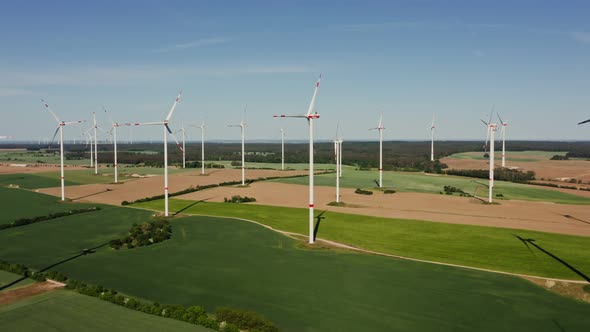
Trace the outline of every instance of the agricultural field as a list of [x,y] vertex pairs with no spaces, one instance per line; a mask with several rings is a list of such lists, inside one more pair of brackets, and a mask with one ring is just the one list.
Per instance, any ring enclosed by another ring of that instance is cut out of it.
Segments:
[[[281,170],[281,163],[272,163],[254,162],[250,162],[246,161],[246,167],[248,168],[271,169]],[[309,170],[309,164],[301,163],[285,163],[285,170]],[[335,164],[314,164],[314,170],[335,170]],[[230,161],[215,161],[215,164],[220,164],[227,168],[241,168],[238,166],[232,166]],[[343,166],[343,168],[348,169],[355,169],[351,166]]]
[[20,282],[19,283],[14,285],[7,288],[3,288],[4,287],[9,284],[16,280],[20,279],[22,277],[19,275],[15,274],[1,270],[0,271],[0,288],[4,289],[0,289],[0,292],[8,291],[16,288],[25,287],[31,285],[35,283],[36,282],[31,279],[25,279]]
[[[576,279],[580,277],[553,259],[539,252],[535,254],[528,250],[527,246],[515,237],[531,238],[548,250],[582,271],[590,272],[590,256],[584,248],[590,245],[590,237],[571,236],[526,230],[449,224],[445,223],[353,215],[328,211],[322,214],[322,220],[317,233],[319,238],[333,241],[372,251],[418,259],[524,274],[555,278]],[[256,205],[200,202],[172,199],[170,203],[170,210],[190,214],[233,217],[252,220],[279,230],[301,234],[308,234],[307,209],[288,208]],[[134,205],[160,211],[164,208],[162,201],[153,201]],[[318,209],[317,215],[323,212]]]
[[58,290],[29,298],[0,307],[0,326],[6,331],[98,331],[191,331],[198,332],[213,331],[202,327],[174,320],[148,314],[132,310],[94,298],[65,290]]
[[[323,248],[312,249],[297,241],[254,224],[234,219],[207,217],[187,217],[173,220],[173,239],[147,247],[116,251],[103,246],[92,253],[53,267],[73,278],[115,289],[133,296],[162,303],[171,303],[203,305],[209,310],[222,305],[257,311],[276,322],[283,331],[368,330],[389,330],[393,325],[408,330],[432,331],[451,330],[497,330],[507,326],[518,326],[520,330],[538,331],[555,321],[569,330],[582,330],[589,328],[586,316],[590,309],[589,305],[555,295],[525,281],[513,277]],[[145,219],[146,213],[133,209],[116,208],[118,217],[89,220],[70,220],[68,227],[52,223],[30,225],[26,231],[7,230],[0,232],[0,240],[5,245],[0,250],[0,258],[14,260],[38,268],[68,257],[75,251],[104,241],[105,234],[99,235],[87,224],[99,224],[112,230],[110,238],[123,235],[132,213]],[[57,239],[62,245],[48,241],[31,241],[42,236]],[[33,244],[24,248],[11,245],[24,242]],[[310,296],[302,296],[308,289]]]
[[[507,151],[506,156],[506,162],[531,162],[548,160],[555,155],[565,155],[566,151],[555,152],[553,151]],[[453,159],[474,160],[489,160],[489,157],[484,157],[484,151],[477,152],[465,152],[453,154],[445,158]],[[501,150],[497,150],[495,154],[495,161],[501,161]],[[497,149],[502,147],[496,146]]]
[[[445,186],[453,186],[459,188],[468,193],[487,198],[487,181],[481,179],[414,172],[383,172],[383,186],[401,192],[411,192],[440,194]],[[588,198],[534,186],[495,180],[494,195],[502,194],[496,199],[505,199],[539,201],[567,204],[590,204],[590,199]],[[340,180],[340,187],[351,188],[376,188],[375,182],[379,175],[377,171],[365,171],[343,170],[343,175]],[[325,174],[315,176],[315,184],[319,186],[335,186],[335,174]],[[301,178],[277,179],[270,181],[292,184],[306,185],[309,180],[306,176]]]

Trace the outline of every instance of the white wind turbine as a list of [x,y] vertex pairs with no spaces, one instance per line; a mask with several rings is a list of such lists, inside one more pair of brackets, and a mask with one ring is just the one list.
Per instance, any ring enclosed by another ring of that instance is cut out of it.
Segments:
[[90,145],[90,167],[94,167],[94,156],[93,139],[91,133],[90,135],[90,131],[93,129],[91,128],[88,129],[88,130],[84,132],[87,138],[87,146],[89,141]]
[[487,147],[487,143],[489,139],[490,144],[489,157],[489,176],[488,197],[488,203],[492,203],[493,199],[494,175],[494,169],[495,147],[495,133],[497,130],[497,124],[491,123],[493,111],[490,114],[488,122],[481,120],[487,127],[486,143],[483,147]]
[[168,185],[168,134],[172,135],[178,147],[182,150],[182,147],[174,135],[172,131],[169,127],[169,122],[177,105],[180,100],[181,95],[183,91],[181,91],[176,98],[171,109],[168,114],[164,121],[159,122],[155,122],[135,123],[134,125],[138,126],[143,125],[162,125],[164,130],[164,184],[165,206],[165,216],[168,217],[169,215],[169,209],[168,194],[169,190]]
[[342,136],[339,136],[338,139],[338,172],[339,170],[338,175],[340,177],[342,177],[342,154],[342,146],[343,141]]
[[185,169],[186,167],[186,154],[185,152],[186,132],[184,124],[182,124],[182,127],[175,133],[182,132],[182,168]]
[[113,136],[114,156],[114,182],[118,184],[118,170],[117,151],[117,128],[121,126],[131,126],[131,124],[129,123],[122,123],[114,122],[110,115],[104,107],[103,108],[104,110],[106,114],[107,114],[112,125],[111,131]]
[[383,114],[381,114],[379,122],[378,127],[368,129],[371,130],[378,130],[379,132],[379,187],[382,188],[383,186],[383,181],[382,183],[383,178],[382,174],[383,170],[382,159],[383,134],[383,130],[385,129],[383,125]]
[[321,78],[321,74],[316,83],[315,89],[307,113],[300,115],[274,115],[274,117],[285,117],[304,118],[307,120],[309,128],[309,243],[312,244],[315,242],[314,233],[314,154],[313,123],[313,119],[317,119],[321,116],[314,111],[314,107],[316,98],[320,84]]
[[435,124],[435,115],[433,114],[432,122],[430,130],[431,130],[431,161],[434,161],[434,142]]
[[85,120],[72,121],[68,122],[61,121],[48,105],[42,98],[41,101],[44,106],[51,114],[55,119],[58,125],[53,137],[52,142],[59,130],[60,136],[60,168],[61,190],[61,200],[65,202],[65,188],[64,165],[64,150],[63,127],[67,125],[75,124],[85,122]]
[[284,153],[284,142],[285,132],[283,128],[280,128],[281,138],[281,170],[284,170],[285,168],[284,166],[285,162]]
[[340,149],[341,139],[338,138],[338,133],[339,125],[337,125],[336,136],[333,142],[334,144],[335,155],[336,173],[336,203],[340,203],[340,161],[341,163],[340,156]]
[[94,157],[95,175],[99,174],[98,173],[98,162],[97,143],[97,130],[98,128],[96,120],[95,112],[92,113],[93,117],[93,121],[94,137]]
[[201,165],[202,163],[201,171],[201,175],[205,175],[205,153],[204,155],[205,149],[204,141],[205,135],[205,124],[204,122],[200,125],[202,126],[197,126],[191,125],[191,127],[199,128],[201,132]]
[[506,155],[505,150],[505,143],[506,129],[508,125],[508,123],[503,121],[503,120],[497,112],[496,114],[502,126],[501,130],[502,138],[502,167],[506,167],[505,159]]
[[[228,127],[240,127],[241,129],[241,168],[242,186],[245,186],[245,133],[245,128],[248,126],[243,118],[240,124],[234,125],[228,125]],[[245,108],[244,112],[244,114],[246,110]]]

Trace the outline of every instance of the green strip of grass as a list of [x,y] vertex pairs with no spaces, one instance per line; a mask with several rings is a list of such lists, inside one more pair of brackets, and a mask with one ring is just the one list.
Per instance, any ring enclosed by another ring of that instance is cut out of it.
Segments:
[[[22,278],[22,276],[12,273],[1,270],[0,271],[0,287],[2,287],[14,281]],[[35,281],[31,279],[27,279],[23,280],[17,284],[5,289],[0,290],[0,292],[11,290],[17,288],[24,287],[35,283]]]
[[59,290],[28,298],[15,303],[0,307],[0,325],[3,331],[103,331],[191,331],[198,332],[213,331],[202,327],[179,321],[156,316],[132,310],[104,301],[69,291]]
[[[590,276],[590,238],[522,230],[464,225],[412,220],[394,219],[326,212],[317,237],[355,246],[361,248],[380,252],[408,257],[502,271],[555,278],[580,279],[580,277],[553,259],[538,251],[532,253],[514,235],[535,239],[537,244]],[[241,204],[209,203],[199,203],[182,211],[186,213],[243,218],[253,220],[280,230],[304,234],[308,234],[308,209],[302,209]],[[170,199],[170,211],[179,211],[194,203],[190,201]],[[139,207],[163,211],[163,200],[134,205]]]

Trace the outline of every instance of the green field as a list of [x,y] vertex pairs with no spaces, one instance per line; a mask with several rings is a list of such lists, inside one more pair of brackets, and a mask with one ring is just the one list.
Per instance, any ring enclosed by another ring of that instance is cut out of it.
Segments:
[[[0,287],[2,287],[12,282],[21,278],[23,278],[19,275],[8,272],[0,270]],[[0,292],[11,290],[17,288],[24,287],[35,283],[35,281],[31,279],[24,279],[24,280],[12,286],[5,289],[0,290]]]
[[[506,151],[506,162],[531,162],[544,161],[548,160],[555,155],[564,155],[568,152],[566,151],[557,152],[553,151]],[[484,152],[480,151],[478,152],[469,152],[457,153],[449,156],[446,158],[457,159],[485,160],[489,160],[489,158],[484,158]],[[495,160],[501,161],[501,145],[496,145],[497,150],[495,154]]]
[[144,313],[132,310],[101,300],[65,290],[59,290],[39,295],[0,307],[0,325],[3,331],[128,331],[187,331],[202,332],[211,330],[195,325]]
[[[430,174],[415,172],[383,172],[383,185],[401,192],[412,192],[440,194],[445,186],[453,186],[461,189],[468,193],[475,194],[480,197],[487,197],[487,188],[482,184],[487,184],[487,180],[446,175]],[[504,199],[554,202],[564,204],[590,204],[589,198],[533,186],[502,181],[495,181],[494,194],[502,194]],[[374,181],[379,176],[377,171],[360,171],[351,170],[344,172],[340,180],[340,186],[350,188],[372,188],[376,186]],[[322,186],[335,186],[335,174],[324,174],[315,176],[315,184]],[[275,179],[270,181],[276,182],[307,185],[309,180],[307,176],[297,178]]]
[[[338,213],[329,211],[324,214],[318,237],[374,251],[414,258],[524,274],[535,275],[557,278],[579,279],[579,276],[547,256],[539,252],[533,254],[513,234],[526,238],[532,238],[540,245],[582,271],[590,275],[590,253],[586,250],[590,245],[590,238],[521,230],[410,220],[382,218]],[[194,205],[182,213],[233,217],[253,220],[280,230],[304,234],[308,234],[308,209],[301,209],[242,204],[211,203],[207,202]],[[170,199],[170,211],[178,211],[195,203],[190,201]],[[135,205],[140,207],[162,210],[163,201],[154,201]]]
[[[274,169],[278,170],[281,169],[281,163],[271,163],[249,162],[246,159],[246,168],[253,168]],[[285,169],[296,170],[304,170],[309,169],[309,163],[285,163]],[[317,170],[335,170],[335,164],[314,164],[314,168]],[[232,168],[239,168],[239,166],[231,166],[231,161],[216,161],[213,163],[224,165],[224,167],[231,169]],[[349,166],[343,165],[343,173],[348,169],[354,169],[354,166]]]
[[77,209],[94,206],[98,204],[85,204],[61,203],[57,197],[33,192],[25,190],[0,187],[0,197],[2,200],[2,214],[0,214],[0,224],[9,223],[21,218],[28,218],[47,215],[51,213],[68,211],[73,209]]
[[[537,331],[552,330],[555,322],[569,331],[584,331],[590,328],[590,321],[585,319],[590,311],[589,305],[555,295],[517,278],[495,274],[325,249],[316,250],[308,249],[299,242],[253,224],[233,219],[206,217],[187,217],[173,221],[173,239],[160,244],[121,252],[102,247],[97,252],[55,267],[73,278],[119,290],[127,294],[162,303],[171,303],[203,305],[210,311],[221,304],[260,312],[277,323],[285,331],[388,331],[393,328],[402,331],[460,331],[516,329],[520,331]],[[58,246],[47,242],[37,244],[35,250],[20,248],[19,252],[28,251],[28,257],[43,252],[58,253],[85,246],[81,243]],[[45,225],[39,224],[32,227],[44,229],[17,236],[20,241],[29,241],[42,233],[49,238],[64,237],[64,227],[40,227]],[[17,258],[29,265],[39,267],[43,265],[40,259],[21,256]],[[3,246],[0,250],[0,257],[15,257],[15,249],[7,249]],[[86,229],[87,219],[69,225],[68,229]],[[6,238],[0,233],[1,242],[11,248],[13,237]],[[47,324],[64,318],[48,318]],[[78,241],[82,242],[83,234],[79,231]],[[86,236],[96,234],[87,229]]]

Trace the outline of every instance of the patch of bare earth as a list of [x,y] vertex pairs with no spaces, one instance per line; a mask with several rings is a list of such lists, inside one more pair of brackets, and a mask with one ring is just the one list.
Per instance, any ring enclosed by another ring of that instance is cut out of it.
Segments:
[[575,283],[563,281],[558,281],[550,279],[538,278],[522,277],[525,279],[545,289],[558,294],[569,297],[574,298],[586,302],[590,303],[590,292],[585,291],[583,288],[589,284],[583,283]]
[[[133,201],[142,198],[163,194],[164,190],[164,176],[153,176],[151,177],[146,177],[131,181],[127,181],[121,184],[93,184],[74,186],[66,186],[65,191],[66,197],[81,202],[92,202],[116,205],[120,205],[122,201]],[[222,169],[218,170],[210,170],[206,176],[201,176],[198,169],[196,171],[169,175],[169,192],[171,193],[183,190],[192,187],[214,184],[225,182],[241,180],[241,170],[237,169]],[[249,180],[264,177],[289,176],[307,174],[307,171],[288,171],[266,170],[246,170],[246,176]],[[54,188],[47,188],[36,190],[40,192],[56,196],[60,196],[60,187]]]
[[[335,201],[335,188],[331,187],[315,186],[315,209],[354,214],[383,217],[408,219],[509,228],[524,229],[590,237],[590,210],[587,206],[521,201],[503,201],[497,205],[489,205],[472,198],[433,194],[407,193],[384,194],[376,190],[372,196],[355,194],[352,188],[341,188],[341,201],[352,206],[331,206],[327,204]],[[247,196],[257,198],[254,204],[301,208],[308,208],[308,186],[267,182],[257,182],[248,187],[218,187],[176,197],[180,199],[220,202],[234,195]]]
[[7,291],[0,293],[0,306],[12,303],[20,300],[26,298],[30,297],[47,292],[52,291],[59,288],[63,288],[65,284],[49,280],[47,281],[33,284],[28,286]]

